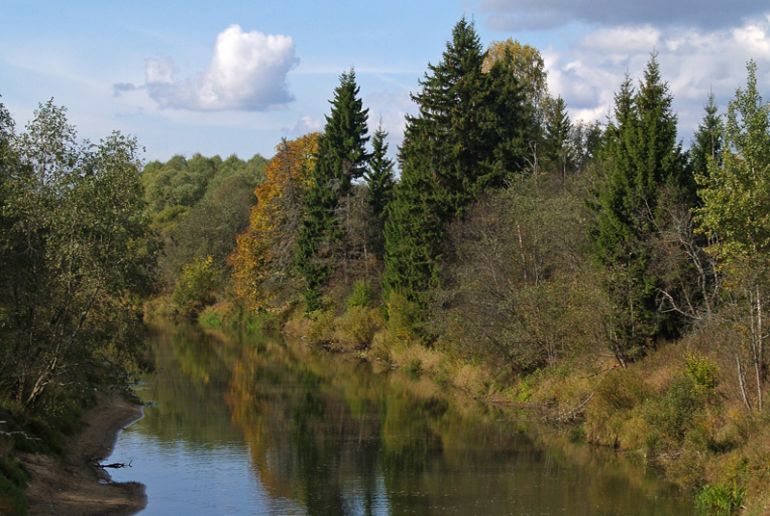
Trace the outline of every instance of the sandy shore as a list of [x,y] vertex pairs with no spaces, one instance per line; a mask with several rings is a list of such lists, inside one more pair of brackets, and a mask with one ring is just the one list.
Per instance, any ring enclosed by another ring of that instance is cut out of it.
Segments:
[[85,428],[78,434],[67,440],[64,447],[65,452],[63,458],[39,454],[21,454],[20,458],[31,475],[31,482],[26,491],[30,515],[84,515],[107,514],[113,515],[134,514],[144,508],[147,502],[144,485],[136,482],[122,483],[112,483],[108,473],[92,464],[109,456],[115,444],[119,431],[142,416],[142,407],[126,399],[122,394],[99,394],[97,404],[84,415]]

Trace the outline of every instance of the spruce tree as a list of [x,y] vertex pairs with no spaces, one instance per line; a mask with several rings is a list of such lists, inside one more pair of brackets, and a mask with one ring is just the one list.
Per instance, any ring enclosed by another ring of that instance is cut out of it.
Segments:
[[340,75],[340,83],[334,92],[334,97],[331,101],[331,112],[326,118],[326,125],[319,142],[319,149],[314,170],[305,196],[302,221],[298,237],[296,259],[298,269],[305,280],[305,298],[309,312],[321,308],[321,295],[338,260],[339,248],[344,236],[345,227],[341,227],[337,212],[342,200],[350,195],[353,181],[364,174],[369,156],[365,148],[368,139],[367,132],[368,109],[363,108],[354,71],[350,70]]
[[387,156],[388,146],[386,142],[387,133],[380,126],[375,132],[372,138],[372,152],[367,171],[364,175],[368,188],[367,199],[369,207],[377,226],[374,230],[374,245],[375,251],[381,258],[384,251],[383,245],[383,235],[386,213],[386,209],[392,198],[395,181],[393,171],[393,161]]
[[551,165],[560,176],[563,184],[566,179],[566,175],[570,160],[570,138],[572,127],[566,108],[566,104],[563,98],[560,96],[550,102],[546,113],[545,122],[545,136],[546,156]]
[[692,169],[695,174],[702,174],[708,172],[708,163],[709,159],[718,160],[721,154],[723,133],[723,124],[716,105],[714,95],[710,93],[705,109],[705,115],[696,132],[690,150],[690,157]]
[[[676,140],[676,118],[671,109],[672,99],[666,84],[662,82],[657,62],[654,55],[649,62],[638,91],[634,92],[629,77],[624,82],[615,99],[614,122],[608,128],[604,155],[605,175],[597,188],[596,225],[592,234],[597,257],[607,268],[607,289],[614,306],[614,317],[609,326],[613,350],[622,364],[641,356],[659,335],[672,332],[671,323],[660,309],[659,289],[662,283],[661,272],[652,271],[655,250],[652,244],[666,220],[667,203],[688,199],[693,183]],[[660,202],[665,192],[665,203]]]
[[420,108],[417,116],[408,116],[404,142],[399,153],[402,176],[389,209],[385,232],[386,253],[384,282],[387,289],[399,291],[413,301],[436,281],[444,225],[462,215],[464,210],[485,187],[504,185],[506,176],[517,169],[521,162],[522,118],[523,114],[521,89],[515,77],[506,73],[502,66],[493,66],[488,73],[483,72],[484,53],[473,25],[462,18],[456,25],[439,64],[430,66],[421,83],[421,91],[411,96]]

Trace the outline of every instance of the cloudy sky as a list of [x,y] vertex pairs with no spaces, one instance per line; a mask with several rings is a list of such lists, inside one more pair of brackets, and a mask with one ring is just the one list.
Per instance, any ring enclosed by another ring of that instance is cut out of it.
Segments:
[[454,23],[463,15],[473,19],[484,44],[511,37],[539,48],[547,63],[551,93],[565,97],[574,119],[605,119],[614,93],[626,73],[638,78],[652,50],[658,53],[664,77],[670,84],[680,121],[680,135],[686,146],[710,90],[723,107],[745,78],[745,62],[752,57],[759,65],[759,85],[766,99],[770,99],[770,3],[764,0],[396,0],[374,2],[355,0],[149,1],[112,2],[80,0],[74,2],[3,0],[0,40],[0,96],[21,126],[30,118],[37,103],[52,97],[67,108],[82,137],[96,140],[117,129],[137,136],[146,150],[146,159],[166,159],[174,154],[271,155],[281,136],[293,137],[321,127],[338,74],[354,65],[373,126],[380,122],[390,133],[393,147],[400,142],[404,114],[413,110],[409,97],[429,62],[437,62]]

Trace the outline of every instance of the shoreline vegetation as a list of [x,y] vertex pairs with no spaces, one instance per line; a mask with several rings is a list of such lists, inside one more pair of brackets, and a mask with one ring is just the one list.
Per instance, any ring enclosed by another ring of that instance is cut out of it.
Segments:
[[122,392],[97,394],[94,406],[84,413],[81,419],[84,427],[73,435],[66,438],[63,443],[61,456],[28,452],[18,453],[19,459],[30,479],[25,492],[28,502],[28,513],[35,515],[93,515],[100,514],[121,515],[136,514],[148,504],[144,485],[136,482],[113,483],[107,471],[99,466],[99,462],[110,455],[121,430],[142,417],[142,406]]
[[549,94],[544,60],[537,49],[509,39],[483,48],[472,22],[458,21],[438,63],[430,64],[415,93],[416,114],[408,116],[395,164],[382,127],[369,134],[369,121],[353,68],[341,74],[323,130],[279,143],[273,158],[174,157],[167,162],[141,163],[137,140],[116,133],[97,144],[79,141],[64,109],[47,101],[21,133],[0,103],[0,451],[0,512],[25,512],[24,490],[30,474],[16,459],[19,453],[46,452],[53,459],[68,455],[67,440],[83,426],[80,407],[95,403],[94,394],[128,386],[150,363],[142,315],[195,319],[208,328],[255,334],[263,327],[282,332],[286,338],[456,388],[485,402],[538,409],[544,419],[576,440],[632,453],[693,494],[702,514],[770,514],[770,409],[767,403],[770,276],[770,105],[760,96],[756,63],[748,61],[746,81],[721,114],[713,96],[706,99],[704,116],[687,151],[678,139],[673,99],[654,53],[637,80],[626,76],[605,123],[571,122],[564,100]]

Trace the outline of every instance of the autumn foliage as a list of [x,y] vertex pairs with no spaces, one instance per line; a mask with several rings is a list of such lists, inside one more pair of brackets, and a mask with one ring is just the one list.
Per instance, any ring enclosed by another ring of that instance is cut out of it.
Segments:
[[312,133],[290,141],[285,140],[278,146],[276,156],[267,164],[265,181],[255,188],[257,203],[251,211],[249,225],[246,231],[237,237],[236,249],[230,260],[233,267],[234,288],[238,297],[251,308],[267,307],[273,302],[280,302],[279,296],[285,295],[291,279],[287,273],[291,266],[302,203],[303,193],[309,183],[318,147],[318,133]]

